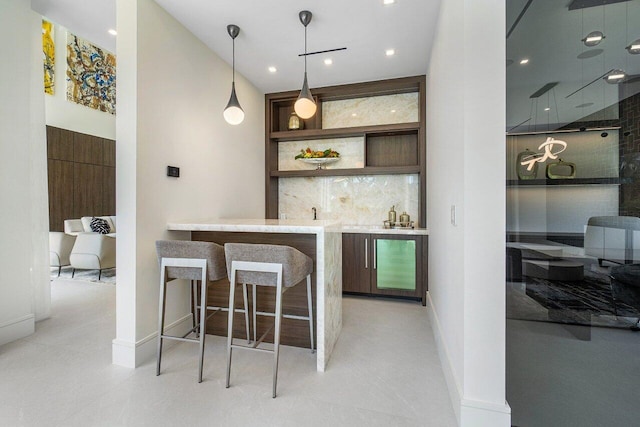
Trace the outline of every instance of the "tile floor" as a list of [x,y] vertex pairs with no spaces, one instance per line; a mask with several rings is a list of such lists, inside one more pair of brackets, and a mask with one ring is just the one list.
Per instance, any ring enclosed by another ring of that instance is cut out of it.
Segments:
[[363,298],[345,298],[343,331],[326,373],[316,373],[314,356],[308,350],[283,346],[281,352],[277,399],[271,399],[271,359],[268,355],[236,350],[232,367],[231,388],[224,388],[225,357],[223,337],[207,337],[204,383],[197,384],[197,346],[181,342],[163,353],[163,374],[156,378],[154,360],[134,370],[111,365],[111,341],[115,334],[115,286],[108,284],[59,279],[52,282],[52,318],[36,324],[36,334],[0,347],[0,426],[309,426],[452,426],[456,424],[425,308],[414,302],[394,301]]

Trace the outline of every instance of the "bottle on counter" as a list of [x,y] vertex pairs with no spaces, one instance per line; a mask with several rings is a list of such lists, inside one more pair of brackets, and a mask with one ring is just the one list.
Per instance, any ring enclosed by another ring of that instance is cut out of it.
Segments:
[[401,225],[406,226],[410,223],[410,216],[404,211],[400,216],[400,221]]
[[396,211],[394,210],[395,206],[396,205],[393,205],[388,213],[388,218],[389,222],[393,224],[394,223],[396,222]]

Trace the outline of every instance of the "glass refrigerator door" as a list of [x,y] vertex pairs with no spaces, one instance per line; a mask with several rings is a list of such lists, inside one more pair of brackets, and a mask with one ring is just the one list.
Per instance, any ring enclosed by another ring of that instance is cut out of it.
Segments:
[[408,290],[412,291],[416,289],[416,240],[405,240],[375,239],[375,251],[376,287],[379,289],[389,289]]

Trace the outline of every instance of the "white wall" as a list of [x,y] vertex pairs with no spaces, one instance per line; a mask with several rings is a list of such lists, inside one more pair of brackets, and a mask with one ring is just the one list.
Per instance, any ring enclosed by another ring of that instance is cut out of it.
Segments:
[[48,317],[50,309],[48,266],[48,222],[43,87],[40,18],[31,11],[29,2],[24,0],[5,0],[0,3],[0,50],[3,54],[0,66],[0,155],[3,165],[0,169],[0,198],[2,205],[0,212],[0,334],[0,345],[30,334],[34,329],[34,321]]
[[52,126],[109,139],[115,139],[116,131],[116,116],[109,113],[90,108],[67,100],[66,95],[66,49],[67,29],[55,23],[54,37],[55,43],[55,70],[54,95],[45,95],[46,124]]
[[[236,72],[237,94],[246,115],[243,123],[237,126],[228,125],[221,116],[231,90],[231,68],[156,4],[151,0],[117,0],[118,31],[118,113],[116,125],[117,157],[117,175],[116,179],[118,227],[117,258],[118,271],[117,308],[117,334],[113,348],[114,363],[134,367],[154,354],[159,286],[159,271],[154,244],[157,239],[189,238],[188,233],[170,233],[165,230],[167,222],[185,219],[237,217],[242,218],[264,218],[264,95]],[[170,296],[173,304],[167,323],[190,323],[187,287]],[[180,166],[180,178],[167,178],[166,165]]]
[[[505,400],[505,238],[505,143],[505,3],[501,0],[448,0],[442,2],[427,82],[427,215],[430,232],[429,263],[429,296],[430,312],[444,371],[448,382],[454,408],[461,426],[510,426],[509,408]],[[456,226],[451,223],[451,206],[456,208]]]

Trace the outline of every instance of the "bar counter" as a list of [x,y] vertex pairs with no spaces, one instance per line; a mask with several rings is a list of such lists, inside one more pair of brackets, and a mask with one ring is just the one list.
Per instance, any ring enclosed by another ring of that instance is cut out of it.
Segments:
[[[232,243],[278,244],[294,247],[312,258],[314,265],[312,280],[317,353],[317,370],[324,372],[342,327],[342,247],[341,224],[335,221],[321,220],[278,220],[256,219],[211,219],[213,220],[171,222],[167,224],[167,230],[191,232],[191,239],[195,241],[211,241],[219,244]],[[283,319],[281,344],[305,347],[309,346],[307,321]],[[283,313],[306,315],[306,286],[298,285],[285,293],[283,301]],[[210,305],[228,306],[228,280],[225,286],[210,286],[208,297]],[[274,312],[274,301],[273,290],[258,286],[258,309]],[[220,321],[219,314],[212,317],[207,324],[207,332],[219,335],[226,335],[226,320]],[[237,314],[234,323],[234,337],[242,337],[244,329],[244,316]],[[274,322],[271,318],[263,319],[259,315],[258,324],[258,336]]]

